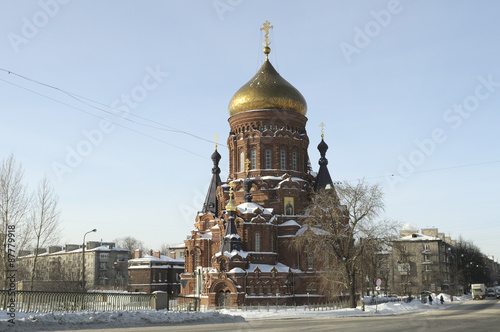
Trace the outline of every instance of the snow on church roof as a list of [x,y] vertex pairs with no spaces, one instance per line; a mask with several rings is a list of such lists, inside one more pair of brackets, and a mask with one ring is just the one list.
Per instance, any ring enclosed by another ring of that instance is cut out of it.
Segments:
[[231,238],[241,239],[241,237],[237,234],[229,234],[224,237],[226,238],[233,239]]
[[271,215],[273,209],[264,208],[258,204],[251,202],[245,202],[237,206],[238,210],[242,213],[255,213],[256,210],[259,209],[266,215]]
[[300,228],[300,224],[298,224],[295,220],[289,220],[277,226],[299,226]]
[[282,273],[287,273],[290,271],[290,267],[281,263],[277,263],[276,265],[262,264],[256,264],[250,263],[249,266],[248,271],[253,272],[254,272],[257,267],[258,267],[261,272],[266,273],[270,273],[273,268],[276,268],[277,272]]
[[[317,235],[325,235],[330,234],[326,231],[315,227],[311,227],[310,229]],[[307,231],[309,228],[306,224],[305,226],[303,226],[297,231],[296,235],[300,235]]]

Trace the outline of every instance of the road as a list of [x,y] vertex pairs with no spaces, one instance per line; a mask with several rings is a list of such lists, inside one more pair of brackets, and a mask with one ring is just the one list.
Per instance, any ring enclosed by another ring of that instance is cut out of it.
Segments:
[[368,331],[372,332],[383,331],[437,331],[441,332],[450,331],[472,331],[476,332],[485,331],[497,331],[500,324],[500,300],[492,299],[487,299],[480,301],[472,301],[455,305],[445,310],[438,310],[426,313],[407,314],[375,317],[363,317],[298,319],[268,320],[254,320],[242,323],[237,323],[194,325],[162,326],[110,329],[77,330],[81,332],[147,332],[170,331],[203,331],[207,330],[218,331],[330,331],[340,331],[350,329],[350,331]]

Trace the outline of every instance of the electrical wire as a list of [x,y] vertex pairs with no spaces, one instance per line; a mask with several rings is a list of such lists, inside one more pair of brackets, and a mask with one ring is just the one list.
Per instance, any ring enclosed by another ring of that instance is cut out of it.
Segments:
[[[214,143],[214,141],[206,139],[191,133],[181,130],[175,128],[147,118],[137,115],[133,113],[126,113],[128,115],[142,119],[161,126],[163,127],[153,126],[132,120],[127,117],[122,116],[123,111],[118,109],[101,103],[97,101],[91,99],[62,89],[52,85],[47,84],[25,76],[16,73],[2,68],[0,70],[23,79],[34,83],[40,85],[53,89],[62,93],[88,106],[111,115],[115,116],[127,121],[144,126],[160,130],[179,133],[187,135],[207,142]],[[89,103],[82,100],[84,99],[94,103],[114,110],[118,112],[119,114],[104,109],[100,107],[97,107]],[[7,83],[20,87],[22,87],[14,84],[8,81],[2,80]],[[228,147],[218,142],[217,143],[218,146],[222,146],[227,148]],[[42,96],[44,94],[36,93]],[[81,109],[76,108],[77,110],[82,111]],[[31,92],[34,91],[26,89]],[[84,113],[91,114],[86,112]]]
[[201,155],[192,151],[170,143],[163,140],[150,135],[146,134],[134,129],[118,123],[108,119],[92,113],[67,103],[45,95],[30,89],[11,82],[7,81],[1,78],[0,81],[13,85],[17,87],[25,90],[63,105],[74,109],[95,117],[108,121],[113,124],[118,126],[129,130],[141,135],[155,140],[175,148],[186,152],[204,159],[211,159],[206,156]]

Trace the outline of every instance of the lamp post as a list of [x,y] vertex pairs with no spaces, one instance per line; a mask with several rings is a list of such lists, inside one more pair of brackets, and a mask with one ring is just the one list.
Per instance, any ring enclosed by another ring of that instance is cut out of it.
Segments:
[[94,229],[85,233],[83,238],[82,253],[82,288],[85,292],[85,239],[86,235],[92,232],[96,232],[97,230],[98,229]]

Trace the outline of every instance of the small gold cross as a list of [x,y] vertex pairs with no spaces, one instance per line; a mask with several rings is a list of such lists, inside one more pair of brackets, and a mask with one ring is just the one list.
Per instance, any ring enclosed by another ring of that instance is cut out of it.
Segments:
[[268,37],[269,31],[273,27],[267,19],[264,23],[262,28],[260,28],[261,32],[263,29],[265,32],[265,43],[262,44],[267,47],[269,46],[271,42],[270,42]]
[[251,161],[247,158],[245,162],[245,170],[247,176],[249,173],[249,166],[251,163]]
[[217,149],[217,140],[219,136],[216,134],[214,135],[215,143],[215,149]]
[[321,128],[321,138],[324,139],[324,127],[326,127],[326,126],[323,122],[319,125]]

